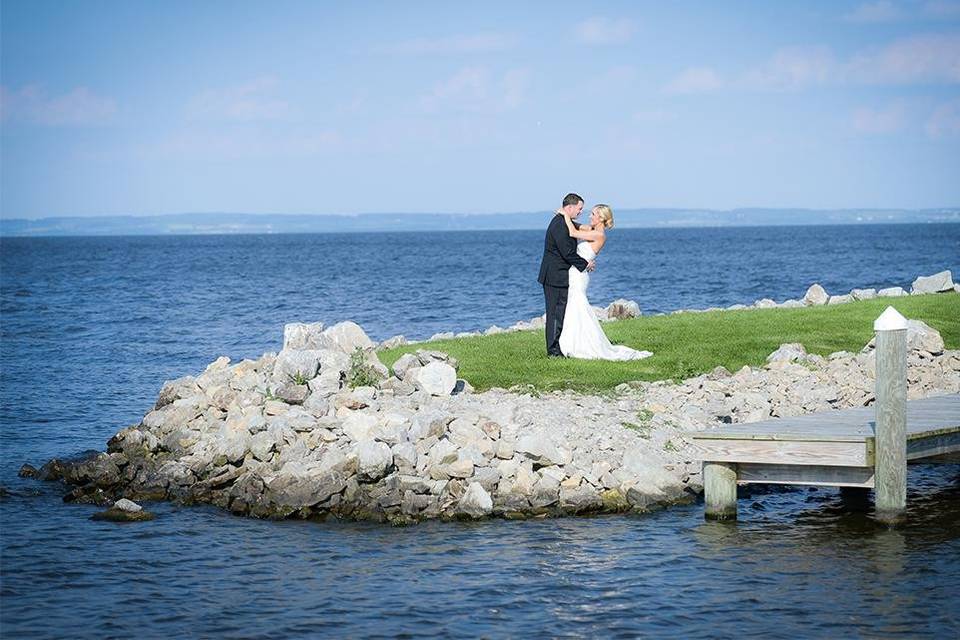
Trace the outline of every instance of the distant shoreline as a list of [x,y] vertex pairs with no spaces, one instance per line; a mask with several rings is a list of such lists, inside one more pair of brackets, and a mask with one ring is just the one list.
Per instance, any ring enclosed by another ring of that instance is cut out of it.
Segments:
[[[542,229],[551,213],[545,211],[510,214],[406,214],[316,215],[228,214],[178,214],[151,216],[50,217],[37,219],[0,219],[0,238],[35,237],[183,236],[375,233],[394,232],[521,231]],[[812,210],[790,209],[741,209],[728,211],[664,209],[624,209],[615,212],[617,229],[660,229],[782,227],[887,225],[898,224],[960,224],[960,208],[917,210]]]

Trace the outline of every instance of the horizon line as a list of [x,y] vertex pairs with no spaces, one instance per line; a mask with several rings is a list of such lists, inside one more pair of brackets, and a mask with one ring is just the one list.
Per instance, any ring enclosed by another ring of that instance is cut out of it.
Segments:
[[[534,210],[483,212],[415,211],[371,211],[350,213],[344,212],[307,212],[303,213],[281,212],[207,211],[189,211],[154,213],[53,214],[34,217],[6,217],[0,213],[0,222],[27,221],[36,221],[52,219],[135,218],[166,217],[197,215],[272,216],[315,217],[337,216],[354,218],[365,216],[399,215],[408,216],[423,216],[438,215],[467,217],[472,216],[489,216],[550,213],[549,209]],[[629,212],[658,211],[731,213],[741,211],[776,211],[843,212],[927,212],[931,211],[948,212],[960,212],[960,206],[902,207],[827,207],[823,208],[783,206],[772,207],[756,206],[749,206],[726,208],[690,207],[666,206],[662,207],[648,206],[650,207],[618,207],[616,211]]]

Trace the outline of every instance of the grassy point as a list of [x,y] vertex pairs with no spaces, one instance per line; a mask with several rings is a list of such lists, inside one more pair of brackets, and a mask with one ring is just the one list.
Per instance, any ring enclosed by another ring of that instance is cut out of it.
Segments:
[[783,309],[754,309],[641,317],[602,325],[611,342],[655,352],[653,356],[641,361],[617,362],[546,358],[543,331],[524,331],[408,345],[378,352],[383,363],[390,367],[402,354],[426,348],[446,352],[460,360],[460,375],[480,391],[496,387],[522,386],[528,393],[566,389],[592,393],[609,392],[619,384],[630,381],[683,380],[722,366],[733,372],[745,366],[764,365],[767,356],[784,343],[802,342],[808,352],[826,356],[835,351],[857,352],[873,337],[873,322],[887,306],[892,306],[908,318],[922,320],[940,332],[948,349],[960,349],[960,293],[942,294],[866,300],[839,305]]

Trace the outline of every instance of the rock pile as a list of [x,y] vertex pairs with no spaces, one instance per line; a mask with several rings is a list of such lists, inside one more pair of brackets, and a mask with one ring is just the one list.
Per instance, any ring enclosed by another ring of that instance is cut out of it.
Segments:
[[[238,514],[270,518],[331,516],[405,523],[427,518],[518,517],[641,510],[690,499],[700,491],[700,462],[683,433],[721,425],[868,404],[873,400],[875,362],[870,344],[859,354],[810,355],[800,344],[782,345],[761,369],[745,367],[734,373],[721,369],[682,382],[631,383],[618,386],[615,396],[591,396],[561,391],[541,396],[496,389],[477,394],[457,376],[458,362],[441,352],[422,350],[399,359],[390,373],[379,360],[362,329],[351,322],[325,328],[320,324],[286,325],[282,351],[234,364],[220,357],[199,374],[165,383],[154,406],[138,424],[122,430],[109,441],[107,452],[79,461],[51,460],[38,471],[25,467],[24,473],[73,485],[65,500],[109,504],[120,498],[214,504]],[[945,351],[936,331],[918,322],[910,326],[909,397],[960,391],[960,351]]]

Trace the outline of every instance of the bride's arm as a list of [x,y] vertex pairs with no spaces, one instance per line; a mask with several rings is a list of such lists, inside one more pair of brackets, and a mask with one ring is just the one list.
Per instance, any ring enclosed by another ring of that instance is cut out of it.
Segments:
[[561,213],[566,224],[570,236],[574,238],[591,241],[604,237],[604,232],[601,230],[594,230],[588,225],[582,225],[579,229],[574,226],[571,218]]

